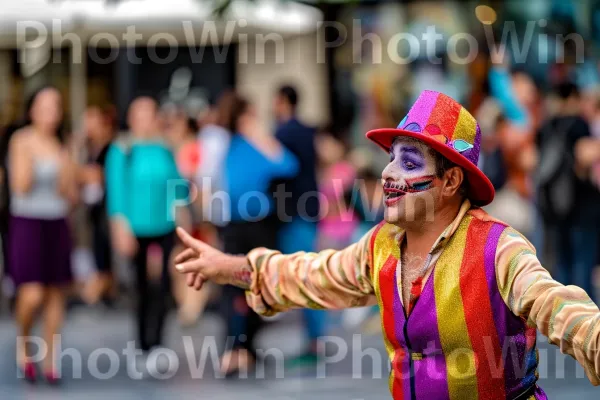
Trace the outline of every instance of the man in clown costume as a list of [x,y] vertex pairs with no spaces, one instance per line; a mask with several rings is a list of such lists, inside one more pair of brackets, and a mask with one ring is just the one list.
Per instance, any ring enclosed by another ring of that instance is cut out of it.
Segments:
[[188,248],[176,258],[177,270],[187,274],[188,285],[200,288],[206,279],[247,288],[247,302],[260,314],[269,315],[299,307],[334,309],[379,304],[385,343],[392,365],[389,384],[393,399],[546,399],[543,390],[538,386],[536,338],[537,329],[562,351],[577,359],[594,385],[600,384],[600,311],[583,289],[557,283],[540,264],[532,246],[519,232],[487,215],[480,207],[490,203],[494,196],[493,185],[477,167],[481,135],[478,124],[468,111],[447,95],[425,90],[396,129],[380,129],[368,132],[366,136],[389,153],[390,160],[382,175],[386,207],[385,220],[356,243],[340,251],[328,250],[317,253],[298,252],[287,256],[261,247],[244,256],[226,255],[192,238],[183,229],[177,231]]

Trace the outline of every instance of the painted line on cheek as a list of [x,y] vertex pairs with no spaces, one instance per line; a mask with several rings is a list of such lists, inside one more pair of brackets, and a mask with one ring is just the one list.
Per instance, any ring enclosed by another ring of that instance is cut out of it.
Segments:
[[423,176],[414,178],[406,179],[406,182],[409,187],[411,191],[418,192],[429,190],[432,187],[436,177],[435,175],[427,175]]

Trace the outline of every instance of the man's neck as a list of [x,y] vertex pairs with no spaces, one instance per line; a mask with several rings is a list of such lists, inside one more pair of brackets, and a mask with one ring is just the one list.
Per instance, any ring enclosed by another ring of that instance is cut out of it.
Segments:
[[425,254],[429,253],[437,239],[454,220],[460,211],[460,204],[452,204],[441,209],[435,213],[433,221],[416,224],[404,227],[405,231],[406,245],[407,252],[411,254]]

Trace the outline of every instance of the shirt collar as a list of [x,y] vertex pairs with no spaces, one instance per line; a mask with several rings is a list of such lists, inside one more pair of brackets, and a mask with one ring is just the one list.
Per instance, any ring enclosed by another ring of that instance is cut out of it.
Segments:
[[461,222],[467,213],[471,208],[471,204],[469,200],[465,199],[461,206],[457,215],[453,221],[447,227],[438,238],[432,247],[430,253],[434,253],[444,247],[458,228]]
[[[463,219],[472,207],[471,202],[467,199],[465,199],[460,208],[455,218],[446,228],[434,243],[429,253],[430,254],[436,253],[442,249],[449,241],[458,228]],[[397,241],[400,245],[404,239],[405,231],[399,228],[397,232],[395,237]]]

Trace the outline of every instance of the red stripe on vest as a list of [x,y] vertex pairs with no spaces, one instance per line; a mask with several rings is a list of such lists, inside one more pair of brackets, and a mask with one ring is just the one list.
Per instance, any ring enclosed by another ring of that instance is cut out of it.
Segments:
[[386,336],[395,350],[394,358],[392,361],[392,369],[394,373],[394,377],[392,390],[393,400],[403,400],[404,395],[402,385],[402,366],[401,362],[404,356],[404,352],[398,341],[397,336],[393,307],[392,307],[394,296],[398,296],[396,282],[396,270],[398,261],[393,255],[389,255],[386,261],[382,267],[379,274],[379,283],[381,298],[386,300],[388,305],[383,308],[383,325]]
[[[493,371],[503,371],[503,369],[492,368],[491,365],[500,366],[501,358],[501,349],[495,325],[484,265],[484,248],[492,224],[473,220],[468,229],[466,243],[469,244],[464,253],[460,274],[460,286],[467,328],[474,354],[480,357],[475,359],[479,399],[483,400],[506,399],[505,390],[504,373],[500,376],[493,376]],[[490,332],[492,336],[484,336]]]

